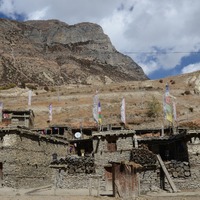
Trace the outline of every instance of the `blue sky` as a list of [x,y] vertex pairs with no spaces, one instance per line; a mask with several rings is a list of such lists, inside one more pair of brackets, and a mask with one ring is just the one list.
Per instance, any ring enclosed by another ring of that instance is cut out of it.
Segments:
[[109,37],[112,43],[118,51],[129,56],[142,67],[144,71],[150,79],[157,79],[169,76],[200,70],[200,14],[199,10],[200,6],[200,0],[124,0],[38,0],[0,0],[0,17],[23,21],[24,20],[34,20],[57,19],[68,24],[74,24],[82,22],[92,22],[101,25],[104,31]]

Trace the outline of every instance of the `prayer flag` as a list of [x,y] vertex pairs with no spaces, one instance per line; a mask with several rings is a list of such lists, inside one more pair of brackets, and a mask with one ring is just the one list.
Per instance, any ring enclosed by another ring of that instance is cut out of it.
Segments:
[[32,91],[30,89],[28,92],[28,106],[31,106]]
[[101,105],[99,100],[98,105],[98,122],[100,126],[102,124],[102,120],[101,109]]
[[97,124],[98,122],[98,103],[99,101],[97,91],[96,94],[93,99],[93,117],[96,122]]
[[126,120],[125,111],[125,98],[123,98],[121,104],[121,121],[125,124],[126,124]]
[[163,104],[164,108],[165,120],[166,118],[169,122],[173,123],[173,104],[172,97],[169,93],[169,87],[167,82],[166,87],[164,98],[164,102]]
[[177,119],[176,108],[176,104],[177,103],[173,102],[173,113],[174,119],[176,122]]
[[49,121],[52,121],[52,104],[50,104],[49,107]]

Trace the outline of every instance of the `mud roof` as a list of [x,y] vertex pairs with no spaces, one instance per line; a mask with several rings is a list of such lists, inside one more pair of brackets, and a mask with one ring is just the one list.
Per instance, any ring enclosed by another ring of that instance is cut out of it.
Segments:
[[3,109],[2,112],[4,113],[8,113],[12,114],[10,113],[22,115],[23,114],[29,114],[30,115],[31,114],[35,117],[34,113],[32,109],[26,110],[15,110]]

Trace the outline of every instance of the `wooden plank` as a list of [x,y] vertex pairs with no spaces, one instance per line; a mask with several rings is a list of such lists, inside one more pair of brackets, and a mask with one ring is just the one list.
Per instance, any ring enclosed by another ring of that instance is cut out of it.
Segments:
[[162,159],[158,153],[157,157],[160,164],[163,170],[170,185],[173,191],[173,192],[177,192],[178,191],[175,185],[168,172],[166,168]]
[[[123,196],[122,190],[120,184],[118,180],[116,180],[114,181],[116,188],[117,192],[119,197],[122,198]],[[116,194],[115,195],[116,197]]]

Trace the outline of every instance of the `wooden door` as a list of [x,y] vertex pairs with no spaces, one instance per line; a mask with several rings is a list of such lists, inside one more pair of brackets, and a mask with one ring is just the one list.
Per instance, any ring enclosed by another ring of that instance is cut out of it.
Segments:
[[106,188],[107,191],[112,191],[113,190],[112,185],[112,167],[104,167],[105,171],[105,174]]

